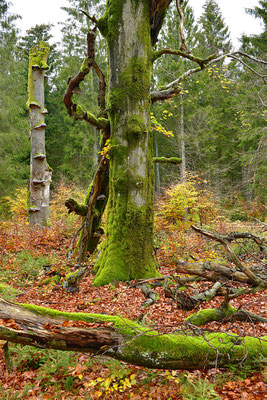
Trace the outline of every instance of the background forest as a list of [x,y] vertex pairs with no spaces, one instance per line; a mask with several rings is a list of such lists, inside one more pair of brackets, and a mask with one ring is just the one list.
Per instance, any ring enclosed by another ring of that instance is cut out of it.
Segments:
[[[185,171],[200,175],[221,202],[231,205],[244,202],[250,207],[253,201],[260,204],[264,197],[264,157],[265,113],[264,86],[261,78],[233,60],[221,63],[189,78],[183,85],[182,95],[154,106],[152,120],[155,156],[183,157],[182,168],[165,164],[155,164],[155,188],[158,194],[169,185],[184,179]],[[69,0],[65,6],[66,20],[62,27],[63,42],[51,46],[45,97],[48,110],[46,136],[47,159],[53,170],[53,189],[62,178],[83,188],[87,188],[93,174],[99,149],[99,133],[83,121],[74,122],[67,114],[62,100],[69,77],[77,71],[82,61],[86,47],[86,34],[88,30],[88,19],[79,10],[88,11],[94,9],[97,16],[102,6],[102,2],[78,0]],[[26,187],[29,179],[29,167],[30,145],[28,137],[29,119],[26,106],[28,58],[30,48],[41,40],[49,41],[51,37],[51,25],[35,25],[21,38],[15,24],[19,16],[10,14],[7,1],[1,0],[0,5],[1,40],[0,77],[1,86],[0,99],[0,136],[1,168],[0,183],[1,213],[8,213],[8,197],[13,195],[18,187]],[[195,20],[193,11],[186,0],[184,6],[186,17],[185,29],[186,39],[194,54],[205,57],[216,52],[228,52],[232,47],[229,32],[216,1],[207,2],[199,21]],[[188,70],[189,61],[169,55],[161,58],[156,64],[153,77],[155,86],[165,85],[175,73]],[[167,16],[157,47],[177,47],[179,23],[177,11],[173,5]],[[240,38],[240,49],[260,59],[266,52],[266,32],[260,35]],[[79,97],[87,109],[95,111],[97,103],[97,77],[91,73],[86,79]],[[266,2],[261,1],[258,9],[246,10],[266,25]],[[97,61],[104,71],[105,47],[103,40],[98,36]],[[243,217],[237,213],[236,218]]]

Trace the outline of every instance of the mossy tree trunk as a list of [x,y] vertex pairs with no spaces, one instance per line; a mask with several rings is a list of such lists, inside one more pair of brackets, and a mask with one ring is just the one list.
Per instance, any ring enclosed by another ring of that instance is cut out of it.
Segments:
[[107,207],[107,224],[106,235],[96,267],[95,285],[102,285],[109,282],[137,278],[153,277],[157,274],[153,254],[153,194],[154,178],[152,162],[152,144],[150,130],[150,83],[152,63],[152,52],[150,28],[150,1],[124,0],[108,0],[105,16],[97,23],[107,41],[109,57],[109,86],[108,105],[111,130],[110,149],[110,180],[109,199]]
[[49,47],[47,43],[41,42],[38,46],[31,49],[29,59],[28,86],[28,100],[27,105],[30,111],[30,128],[31,150],[30,173],[30,194],[29,205],[30,225],[47,225],[49,214],[50,184],[52,172],[46,160],[45,141],[45,116],[47,112],[44,106],[44,85],[45,71],[48,69],[47,60],[49,53]]
[[[58,311],[28,304],[16,304],[0,298],[0,317],[7,322],[0,325],[0,339],[32,346],[39,348],[45,348],[93,353],[112,357],[136,365],[159,369],[201,369],[211,367],[226,367],[232,364],[236,365],[244,362],[253,364],[261,357],[267,357],[266,337],[260,339],[248,336],[240,337],[234,334],[221,333],[217,332],[211,333],[203,333],[202,336],[197,336],[189,330],[171,334],[162,334],[146,326],[119,316],[113,316],[102,314],[72,313]],[[80,321],[77,328],[75,321]],[[67,322],[72,320],[74,324]]]

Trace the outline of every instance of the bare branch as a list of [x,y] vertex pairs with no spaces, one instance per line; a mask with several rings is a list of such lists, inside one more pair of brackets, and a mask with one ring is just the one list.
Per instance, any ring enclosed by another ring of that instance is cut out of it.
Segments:
[[231,55],[231,56],[228,57],[232,57],[230,58],[234,59],[242,64],[248,69],[254,73],[254,74],[258,76],[262,79],[263,79],[264,83],[266,83],[266,75],[262,75],[258,73],[255,69],[251,68],[249,65],[244,62],[239,58],[235,56]]
[[[92,63],[92,67],[93,67],[95,71],[98,76],[99,80],[99,84],[98,101],[98,105],[103,116],[103,112],[106,108],[105,103],[105,87],[106,89],[105,77],[102,71],[98,65],[94,60]],[[106,113],[104,113],[104,116],[107,117]]]
[[158,59],[160,57],[165,54],[168,54],[180,56],[194,62],[198,63],[202,69],[206,66],[205,65],[211,61],[216,58],[216,55],[214,54],[210,56],[206,59],[202,59],[194,56],[193,55],[180,50],[177,50],[168,48],[164,48],[160,50],[154,52],[154,60]]
[[174,97],[177,94],[181,92],[181,88],[179,86],[180,83],[185,80],[191,75],[205,69],[211,65],[221,61],[227,57],[231,58],[235,58],[237,61],[241,62],[244,66],[263,79],[266,84],[265,75],[260,74],[241,60],[235,56],[239,55],[247,58],[254,62],[260,63],[265,65],[267,62],[263,60],[253,57],[243,52],[237,51],[224,54],[218,56],[212,55],[206,59],[203,60],[178,50],[174,50],[165,48],[158,51],[154,53],[154,59],[158,58],[164,54],[172,54],[180,56],[188,59],[199,64],[199,67],[194,68],[190,69],[183,74],[179,77],[162,88],[158,90],[151,92],[151,99],[152,103],[159,100],[163,100]]
[[267,283],[263,280],[254,274],[251,270],[241,263],[241,262],[235,254],[232,248],[230,242],[234,239],[229,240],[227,236],[224,236],[207,231],[199,228],[193,225],[191,225],[192,229],[201,234],[222,244],[225,248],[230,258],[235,265],[252,281],[255,286],[258,286],[267,287]]
[[176,87],[168,90],[156,90],[152,92],[151,93],[151,100],[152,104],[157,101],[160,101],[172,98],[173,97],[180,93],[182,89],[180,87]]
[[249,59],[254,62],[259,63],[266,65],[267,65],[267,61],[254,57],[246,53],[239,51],[237,51],[231,54],[237,55],[237,54],[245,57]]
[[180,49],[181,49],[185,50],[189,55],[190,53],[190,52],[187,47],[185,41],[184,32],[183,34],[184,24],[184,16],[183,11],[181,5],[183,2],[183,0],[176,0],[176,4],[180,19],[179,29],[181,41],[181,44]]
[[80,11],[92,22],[97,25],[97,21],[94,15],[92,18],[86,11],[82,10]]

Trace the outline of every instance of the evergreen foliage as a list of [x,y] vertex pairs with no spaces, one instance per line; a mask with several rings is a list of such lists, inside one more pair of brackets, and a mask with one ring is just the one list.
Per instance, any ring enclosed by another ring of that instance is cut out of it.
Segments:
[[[264,91],[260,79],[235,62],[226,61],[186,80],[182,88],[182,95],[153,106],[154,117],[166,132],[172,132],[174,136],[164,134],[152,124],[155,150],[153,155],[163,157],[181,157],[181,112],[183,103],[186,167],[188,171],[203,173],[220,194],[241,190],[246,200],[264,196],[263,179],[265,173],[264,160]],[[67,114],[62,100],[69,77],[78,72],[86,50],[86,35],[91,22],[82,11],[98,17],[103,13],[104,1],[67,0],[68,4],[64,8],[67,18],[62,27],[63,39],[60,50],[57,44],[50,44],[51,50],[45,96],[48,112],[46,134],[47,159],[53,170],[53,180],[57,181],[61,176],[86,187],[93,176],[99,145],[99,133],[83,121],[74,121]],[[28,54],[30,48],[40,40],[51,41],[51,24],[37,25],[28,30],[26,35],[19,38],[16,23],[19,16],[10,14],[8,1],[0,0],[0,89],[0,163],[1,167],[0,186],[1,197],[14,192],[15,188],[27,182],[29,173],[28,113],[25,106],[26,98]],[[185,18],[184,32],[187,45],[190,50],[201,57],[229,51],[232,47],[229,37],[229,30],[224,21],[218,5],[215,0],[207,0],[197,24],[189,1],[182,2]],[[193,66],[192,62],[175,55],[165,55],[154,64],[153,83],[155,87],[164,85]],[[246,11],[263,23],[265,30],[260,35],[242,36],[241,49],[257,57],[263,57],[266,53],[266,1],[260,1],[259,6]],[[161,34],[156,45],[157,49],[167,47],[176,49],[180,47],[179,17],[174,1],[169,8]],[[97,113],[97,92],[98,80],[93,71],[84,80],[78,102],[92,112]],[[179,166],[166,164],[156,165],[156,174],[162,187],[180,179]],[[105,72],[105,43],[98,35],[96,60]],[[257,72],[259,67],[253,65]]]
[[20,17],[10,14],[8,1],[2,0],[0,2],[0,103],[0,196],[3,196],[15,190],[17,186],[27,182],[29,175],[29,157],[28,124],[26,106],[26,96],[25,87],[27,82],[23,74],[23,65],[17,57],[16,46],[18,36],[18,32],[15,26],[16,20]]

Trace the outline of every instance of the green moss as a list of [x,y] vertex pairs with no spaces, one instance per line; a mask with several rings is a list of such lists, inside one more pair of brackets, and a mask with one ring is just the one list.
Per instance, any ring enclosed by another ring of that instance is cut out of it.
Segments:
[[18,339],[18,334],[16,332],[8,330],[10,329],[0,325],[0,332],[1,338],[5,338],[5,340],[15,341],[16,342],[17,337]]
[[[108,33],[106,35],[108,43],[111,70],[111,75],[108,105],[111,128],[110,175],[110,187],[105,240],[102,246],[100,255],[95,266],[96,275],[94,285],[101,285],[116,281],[138,278],[154,277],[158,275],[153,253],[153,182],[152,145],[149,122],[150,110],[150,78],[152,65],[149,17],[149,1],[140,2],[132,1],[133,13],[139,5],[143,18],[138,15],[138,22],[135,35],[137,49],[140,48],[133,57],[127,59],[127,63],[119,64],[120,56],[119,35],[124,33],[120,27],[123,7],[127,2],[119,0],[115,2],[111,0],[108,4],[106,19]],[[125,57],[121,54],[123,62]]]
[[198,326],[207,324],[208,322],[215,321],[220,321],[224,318],[226,318],[234,314],[237,310],[237,309],[233,307],[228,303],[227,304],[217,309],[206,309],[200,310],[196,313],[186,318],[186,321]]
[[59,318],[63,320],[83,321],[88,323],[101,322],[112,322],[116,330],[122,334],[127,335],[132,335],[137,332],[144,333],[148,331],[150,335],[151,333],[149,328],[145,327],[138,323],[119,316],[115,316],[102,314],[80,313],[64,312],[40,306],[29,304],[24,304],[16,303],[25,309],[33,312],[38,315],[48,316],[54,318]]
[[186,318],[186,321],[198,326],[207,324],[208,322],[213,321],[219,321],[221,318],[221,314],[219,314],[217,309],[203,309],[205,310],[201,310],[194,314]]
[[90,61],[88,57],[86,57],[83,62],[80,68],[80,72],[86,75],[87,74],[88,74],[90,70],[89,61]]
[[98,19],[97,24],[97,26],[101,33],[104,37],[107,37],[108,31],[108,16],[107,11],[102,17]]
[[[234,334],[220,333],[205,333],[205,337],[191,335],[190,331],[183,334],[160,334],[156,331],[140,323],[118,316],[114,316],[102,314],[80,313],[63,312],[43,307],[27,304],[19,304],[25,309],[33,312],[38,315],[47,316],[62,320],[84,321],[88,323],[107,322],[112,324],[119,337],[119,347],[113,346],[110,348],[105,349],[105,355],[110,355],[118,359],[134,364],[154,368],[179,369],[190,369],[216,366],[220,367],[243,362],[252,363],[261,356],[267,357],[267,349],[266,336],[260,339],[252,337],[240,337]],[[12,340],[16,341],[17,334],[9,331],[7,328],[0,326],[0,333],[4,334]],[[63,342],[61,347],[63,350],[65,346]],[[59,342],[54,342],[56,347]]]
[[51,277],[49,277],[47,278],[42,281],[42,284],[45,285],[54,284],[54,285],[60,282],[60,277],[59,275],[55,275]]
[[166,163],[180,164],[182,161],[182,159],[181,158],[173,157],[168,158],[164,157],[153,157],[153,162]]
[[79,270],[78,270],[74,272],[72,272],[70,273],[65,276],[65,281],[67,281],[70,283],[68,284],[74,283],[76,282],[78,274],[79,274]]
[[[139,207],[128,201],[121,200],[121,204],[116,206],[116,215],[112,216],[108,221],[107,232],[106,236],[108,240],[105,241],[102,247],[101,252],[94,269],[97,274],[94,281],[94,286],[100,286],[115,281],[125,281],[134,279],[154,277],[159,276],[153,256],[153,245],[150,241],[153,237],[151,218],[153,218],[153,209],[147,206]],[[110,229],[113,233],[109,238]],[[127,199],[127,193],[124,198]]]
[[[129,62],[128,66],[123,69],[120,75],[120,83],[114,87],[111,88],[109,94],[109,107],[112,113],[116,113],[117,111],[122,109],[124,104],[126,109],[127,103],[124,102],[127,97],[133,103],[139,103],[139,110],[139,115],[146,111],[147,103],[149,101],[148,96],[148,91],[150,80],[150,71],[151,65],[149,59],[145,59],[144,57],[133,57]],[[136,115],[131,117],[130,123],[134,131],[141,125],[141,130],[143,127],[143,123],[138,115]],[[140,103],[142,97],[145,103]]]
[[123,7],[125,0],[108,0],[107,3],[105,13],[103,17],[98,21],[98,25],[100,28],[102,33],[108,41],[109,43],[113,43],[117,41],[119,33],[119,26],[121,22]]
[[37,47],[32,47],[30,51],[29,58],[28,81],[28,96],[27,107],[29,108],[30,104],[32,103],[36,103],[41,107],[39,103],[36,101],[34,93],[34,87],[33,70],[33,66],[37,66],[39,68],[43,69],[47,69],[49,68],[47,62],[48,57],[50,51],[48,43],[41,41]]
[[233,334],[229,335],[225,333],[217,333],[205,335],[205,340],[202,336],[179,335],[156,335],[153,333],[140,336],[131,340],[128,347],[123,348],[120,359],[148,367],[155,368],[180,369],[191,369],[203,367],[207,365],[210,367],[215,366],[225,366],[230,364],[244,361],[251,362],[260,354],[267,354],[267,347],[266,343],[256,338],[249,337],[241,338]]

